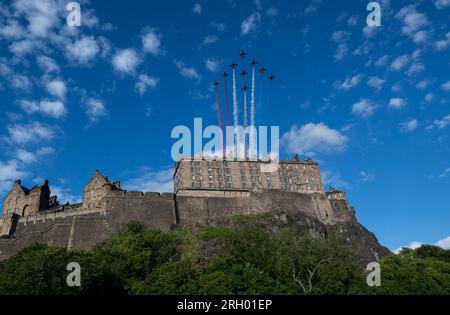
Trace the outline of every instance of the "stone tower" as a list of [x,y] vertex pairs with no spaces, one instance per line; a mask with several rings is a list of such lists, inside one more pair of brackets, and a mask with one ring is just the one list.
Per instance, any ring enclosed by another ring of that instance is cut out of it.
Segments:
[[43,185],[37,185],[30,189],[23,187],[20,180],[16,180],[12,189],[6,197],[3,206],[3,215],[16,214],[21,217],[24,217],[37,214],[40,211],[48,209],[50,201],[50,190],[46,179]]

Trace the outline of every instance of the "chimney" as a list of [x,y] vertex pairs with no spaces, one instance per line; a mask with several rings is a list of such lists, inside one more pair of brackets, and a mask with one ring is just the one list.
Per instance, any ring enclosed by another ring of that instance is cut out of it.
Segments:
[[114,181],[112,184],[119,189],[121,188],[121,182],[119,181]]
[[48,186],[49,182],[49,180],[47,179],[45,179],[44,184],[44,186]]

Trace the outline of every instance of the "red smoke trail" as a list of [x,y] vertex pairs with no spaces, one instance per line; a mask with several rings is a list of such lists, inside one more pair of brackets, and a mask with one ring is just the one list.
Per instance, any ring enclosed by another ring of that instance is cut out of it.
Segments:
[[216,99],[218,116],[218,120],[219,126],[222,132],[222,148],[224,159],[225,157],[225,152],[224,148],[225,142],[225,137],[223,128],[221,110],[220,103],[219,90],[218,85],[217,83],[215,87],[216,91]]

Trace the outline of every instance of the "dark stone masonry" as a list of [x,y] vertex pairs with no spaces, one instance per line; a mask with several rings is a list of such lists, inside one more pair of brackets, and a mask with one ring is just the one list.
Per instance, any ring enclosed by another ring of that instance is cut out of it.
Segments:
[[[12,189],[4,200],[2,216],[0,220],[0,261],[12,256],[24,247],[37,243],[73,249],[89,249],[99,244],[130,221],[140,221],[148,228],[168,230],[178,225],[193,226],[200,224],[208,224],[218,219],[235,215],[247,215],[272,213],[278,217],[294,217],[299,214],[332,229],[343,226],[351,226],[352,231],[345,231],[350,235],[361,235],[359,242],[368,255],[375,258],[388,252],[384,247],[380,246],[374,235],[366,230],[356,222],[354,209],[350,207],[344,192],[333,189],[329,192],[315,189],[310,192],[260,188],[241,189],[211,188],[196,187],[196,188],[175,187],[176,193],[154,193],[132,192],[121,189],[120,182],[112,182],[97,170],[83,190],[83,203],[72,205],[59,205],[56,196],[51,196],[48,180],[41,186],[36,186],[31,189],[23,187],[20,180],[15,181]],[[288,161],[290,168],[304,167],[305,163]],[[174,178],[187,170],[182,168],[178,162]],[[313,175],[317,178],[318,166],[317,171]]]

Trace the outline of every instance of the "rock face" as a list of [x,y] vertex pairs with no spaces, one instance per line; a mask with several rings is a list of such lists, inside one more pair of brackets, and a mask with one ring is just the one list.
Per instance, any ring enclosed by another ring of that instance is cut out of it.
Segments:
[[[293,212],[289,210],[274,210],[261,215],[255,215],[253,218],[257,224],[266,230],[275,232],[285,228],[291,228],[297,231],[305,232],[314,238],[323,240],[328,239],[334,239],[348,246],[354,250],[359,259],[360,264],[364,267],[371,262],[375,262],[391,253],[388,249],[380,244],[374,234],[358,223],[353,211],[349,213],[344,212],[340,215],[346,215],[348,219],[332,224],[326,224],[315,216],[311,216],[308,212]],[[222,218],[208,223],[211,225],[233,225],[234,221],[227,218]],[[332,203],[334,212],[345,211],[347,206],[345,201],[337,201],[336,203]]]
[[176,194],[132,192],[121,189],[120,182],[111,182],[97,171],[88,182],[84,190],[83,202],[75,205],[59,205],[55,196],[51,196],[47,180],[44,185],[28,189],[22,186],[20,181],[16,182],[5,200],[3,207],[3,215],[0,219],[0,261],[12,256],[24,247],[37,243],[73,249],[88,249],[96,246],[129,222],[138,221],[144,224],[147,228],[167,230],[177,225],[190,226],[210,224],[219,219],[237,215],[261,215],[266,214],[273,219],[266,222],[273,229],[288,225],[307,230],[315,237],[323,238],[333,236],[351,245],[360,252],[362,261],[372,261],[390,252],[379,244],[374,235],[361,226],[356,220],[354,209],[350,207],[344,192],[333,190],[329,192],[298,193],[279,190],[244,190],[238,191],[228,190],[178,190]]

